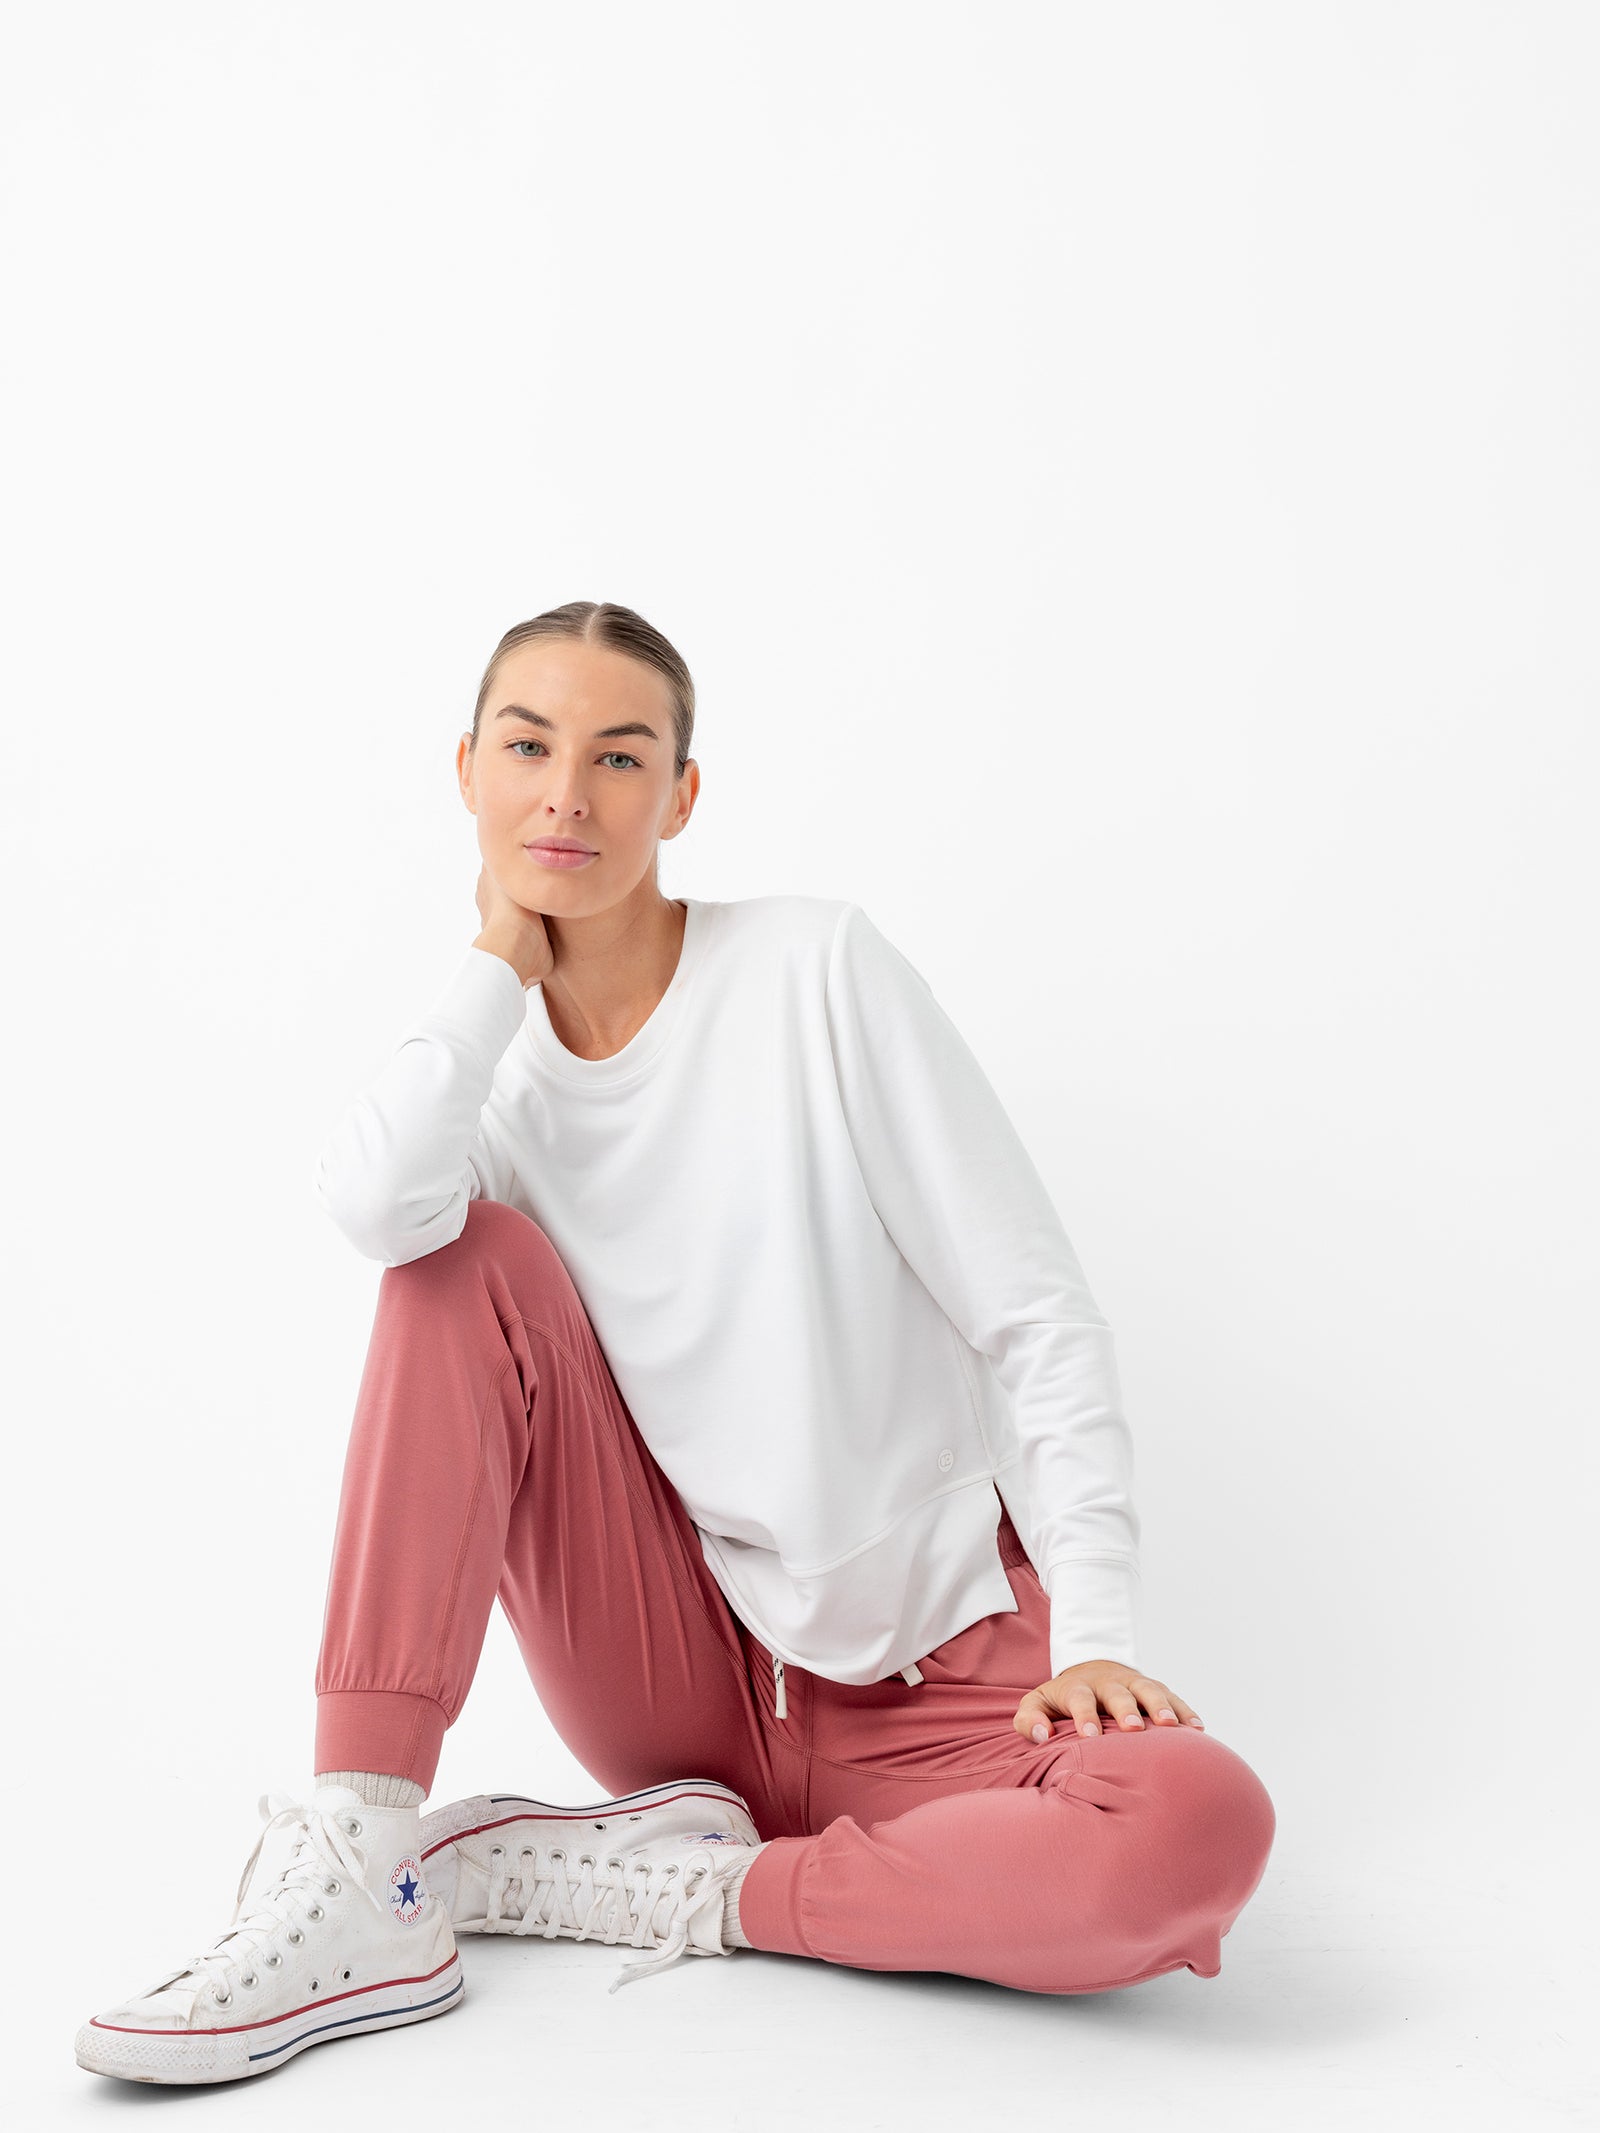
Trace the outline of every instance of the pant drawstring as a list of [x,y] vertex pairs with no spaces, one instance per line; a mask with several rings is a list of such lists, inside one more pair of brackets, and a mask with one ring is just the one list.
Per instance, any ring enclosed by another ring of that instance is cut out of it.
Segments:
[[[774,1655],[773,1664],[773,1674],[775,1693],[775,1716],[780,1721],[785,1721],[788,1716],[785,1680],[785,1662]],[[899,1670],[908,1683],[915,1685],[923,1682],[924,1677],[919,1667],[913,1663]]]

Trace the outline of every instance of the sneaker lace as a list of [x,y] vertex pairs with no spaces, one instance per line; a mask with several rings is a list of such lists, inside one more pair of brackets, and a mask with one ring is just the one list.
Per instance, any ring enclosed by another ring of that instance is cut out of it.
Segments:
[[485,1931],[587,1939],[661,1950],[643,1961],[624,1964],[608,1990],[675,1964],[685,1953],[720,1954],[725,1880],[734,1860],[699,1849],[673,1861],[580,1854],[576,1876],[569,1872],[567,1852],[559,1846],[521,1846],[514,1870],[498,1847],[490,1856]]
[[[193,1978],[197,1996],[208,1988],[221,2006],[232,2000],[232,1977],[254,1984],[256,1962],[275,1968],[282,1958],[269,1942],[289,1922],[288,1942],[299,1944],[305,1923],[318,1923],[325,1914],[316,1897],[340,1892],[346,1877],[385,1916],[384,1903],[366,1883],[366,1856],[336,1817],[286,1793],[263,1793],[257,1805],[264,1824],[240,1878],[232,1923],[210,1948],[195,1955],[168,1983],[183,1984]],[[248,1914],[240,1916],[245,1894],[267,1838],[283,1824],[298,1831],[288,1861],[256,1897]]]

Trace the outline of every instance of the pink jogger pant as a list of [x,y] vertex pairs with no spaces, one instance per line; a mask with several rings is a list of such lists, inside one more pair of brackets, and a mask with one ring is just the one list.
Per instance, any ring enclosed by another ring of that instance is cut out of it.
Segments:
[[[549,1720],[608,1796],[688,1777],[715,1777],[744,1796],[765,1845],[742,1884],[739,1923],[753,1947],[868,1969],[949,1972],[1052,1995],[1099,1992],[1181,1969],[1217,1976],[1221,1940],[1261,1880],[1275,1831],[1274,1806],[1249,1764],[1216,1737],[1185,1724],[1081,1735],[1064,1719],[1041,1746],[1012,1726],[1021,1696],[1050,1678],[1048,1598],[1003,1512],[998,1538],[1019,1611],[984,1617],[917,1662],[926,1678],[848,1687],[789,1666],[786,1718],[776,1717],[772,1655],[732,1612],[710,1572],[685,1509],[636,1429],[565,1265],[540,1226],[501,1202],[473,1201],[458,1240],[406,1266],[384,1269],[345,1465],[317,1676],[316,1770],[389,1771],[431,1787],[445,1730],[464,1706],[497,1593]],[[528,1786],[530,1772],[492,1772],[493,1784]]]

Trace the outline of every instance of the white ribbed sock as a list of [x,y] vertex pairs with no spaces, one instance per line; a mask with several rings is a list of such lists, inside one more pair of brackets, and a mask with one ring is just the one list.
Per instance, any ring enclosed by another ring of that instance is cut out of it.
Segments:
[[342,1785],[355,1790],[367,1805],[375,1807],[419,1806],[425,1797],[425,1790],[418,1782],[396,1775],[351,1771],[315,1773],[315,1785]]
[[739,1923],[738,1900],[744,1879],[757,1852],[764,1847],[759,1845],[750,1848],[748,1857],[741,1859],[725,1885],[725,1899],[722,1928],[723,1939],[730,1948],[751,1948],[754,1944],[745,1936]]

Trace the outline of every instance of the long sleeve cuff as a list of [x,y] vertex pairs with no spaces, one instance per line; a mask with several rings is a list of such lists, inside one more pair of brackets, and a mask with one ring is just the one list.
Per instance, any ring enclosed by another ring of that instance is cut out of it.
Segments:
[[528,1001],[516,972],[504,957],[470,946],[427,1012],[414,1019],[381,1069],[353,1100],[317,1159],[313,1186],[319,1203],[357,1250],[387,1266],[404,1264],[439,1248],[461,1234],[466,1202],[477,1193],[498,1197],[495,1165],[481,1128],[500,1060],[525,1022]]
[[1099,1556],[1065,1558],[1052,1565],[1043,1581],[1051,1603],[1050,1663],[1054,1675],[1086,1659],[1103,1658],[1141,1670],[1139,1619],[1140,1577],[1137,1563],[1123,1556]]
[[426,1021],[440,1020],[456,1024],[473,1035],[491,1064],[499,1060],[527,1017],[527,994],[515,970],[503,957],[474,945],[469,948],[427,1014]]

